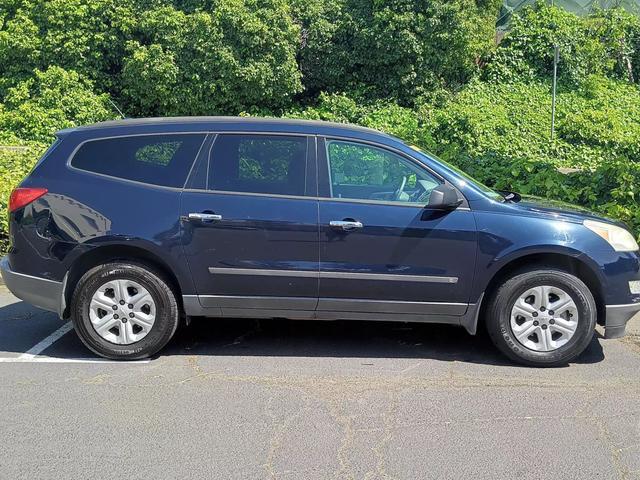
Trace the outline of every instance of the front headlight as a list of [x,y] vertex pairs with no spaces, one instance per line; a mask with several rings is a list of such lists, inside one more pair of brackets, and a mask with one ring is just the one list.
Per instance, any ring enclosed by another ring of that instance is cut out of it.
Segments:
[[583,225],[604,239],[613,247],[615,251],[621,252],[636,251],[640,249],[636,241],[630,232],[625,229],[618,226],[591,220],[584,220]]

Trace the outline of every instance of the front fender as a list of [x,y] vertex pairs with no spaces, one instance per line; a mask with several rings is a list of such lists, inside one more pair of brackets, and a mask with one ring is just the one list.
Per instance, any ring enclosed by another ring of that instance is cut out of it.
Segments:
[[478,298],[487,288],[493,278],[502,270],[515,262],[520,262],[527,256],[552,255],[568,257],[586,266],[602,285],[606,283],[602,260],[602,240],[579,223],[545,217],[539,217],[508,215],[489,212],[476,212],[478,228],[478,258],[472,298]]

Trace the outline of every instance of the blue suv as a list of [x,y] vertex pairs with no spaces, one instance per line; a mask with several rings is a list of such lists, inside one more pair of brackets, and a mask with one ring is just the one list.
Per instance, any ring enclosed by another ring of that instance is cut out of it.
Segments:
[[197,117],[192,118],[130,119],[64,130],[9,200],[11,249],[0,265],[7,287],[19,298],[70,319],[88,349],[111,359],[137,359],[153,355],[169,342],[180,322],[189,316],[429,322],[460,325],[472,335],[483,324],[499,349],[515,361],[532,366],[557,366],[575,359],[591,342],[596,321],[603,325],[608,339],[623,336],[627,322],[640,308],[640,258],[636,241],[623,225],[571,207],[492,190],[453,167],[386,134],[356,126],[297,120]]

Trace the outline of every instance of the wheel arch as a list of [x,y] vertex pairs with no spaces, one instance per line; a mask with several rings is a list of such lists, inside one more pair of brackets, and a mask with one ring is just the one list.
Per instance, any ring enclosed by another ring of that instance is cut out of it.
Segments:
[[544,252],[526,253],[504,262],[489,279],[483,290],[483,298],[478,317],[478,323],[484,322],[485,311],[491,297],[502,282],[520,270],[531,268],[557,268],[573,275],[580,279],[590,290],[596,303],[599,321],[604,318],[605,310],[605,304],[602,283],[596,270],[587,263],[579,254],[575,255],[568,252],[553,252]]
[[110,244],[91,248],[79,255],[73,262],[65,277],[63,295],[62,318],[69,318],[69,306],[76,286],[81,277],[90,269],[101,264],[114,261],[131,261],[149,266],[159,271],[165,278],[174,292],[180,309],[183,310],[182,299],[182,289],[178,279],[168,263],[157,254],[148,249],[132,245]]

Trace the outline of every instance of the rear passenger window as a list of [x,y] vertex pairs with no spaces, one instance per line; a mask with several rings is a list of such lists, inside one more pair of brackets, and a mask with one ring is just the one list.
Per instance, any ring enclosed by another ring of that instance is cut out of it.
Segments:
[[71,161],[71,165],[76,168],[120,178],[169,187],[183,187],[192,164],[205,137],[205,134],[179,134],[175,135],[149,135],[122,137],[88,141],[79,148]]
[[208,187],[213,190],[254,193],[293,195],[305,195],[305,187],[307,139],[301,136],[246,135],[223,134],[217,137],[211,151]]

